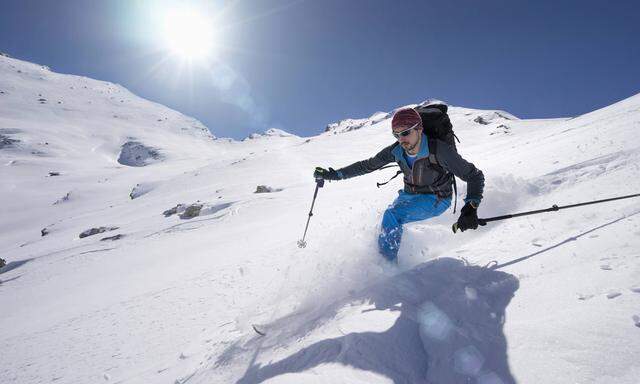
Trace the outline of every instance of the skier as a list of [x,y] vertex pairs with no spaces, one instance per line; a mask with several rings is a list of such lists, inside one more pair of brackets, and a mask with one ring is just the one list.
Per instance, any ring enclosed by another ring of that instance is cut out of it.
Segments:
[[[454,175],[467,183],[467,194],[457,225],[459,230],[475,229],[485,223],[478,220],[477,210],[483,196],[484,176],[482,172],[464,159],[448,144],[441,140],[429,139],[423,131],[422,120],[419,113],[413,108],[402,108],[395,113],[391,121],[392,133],[397,142],[383,149],[373,157],[339,169],[316,167],[314,174],[315,179],[334,180],[342,180],[372,172],[392,162],[397,162],[404,176],[404,190],[398,190],[399,195],[384,213],[378,240],[379,252],[391,262],[397,263],[397,256],[401,240],[403,224],[427,219],[440,215],[450,207],[454,180]],[[435,153],[435,159],[429,159],[430,150]],[[432,164],[436,159],[439,166]]]

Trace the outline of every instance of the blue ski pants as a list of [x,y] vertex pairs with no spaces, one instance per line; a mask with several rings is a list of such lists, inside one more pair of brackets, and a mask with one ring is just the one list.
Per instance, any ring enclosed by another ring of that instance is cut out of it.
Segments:
[[450,207],[451,199],[438,199],[437,196],[430,194],[410,194],[400,190],[399,195],[392,204],[388,207],[383,216],[378,242],[380,253],[387,259],[393,262],[397,262],[397,257],[403,230],[402,225],[408,223],[428,219],[439,215],[443,213]]

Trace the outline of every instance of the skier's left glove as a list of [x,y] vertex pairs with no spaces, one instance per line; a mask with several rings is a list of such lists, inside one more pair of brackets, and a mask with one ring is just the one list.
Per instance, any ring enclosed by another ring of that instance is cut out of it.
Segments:
[[325,169],[321,167],[316,167],[314,173],[314,178],[316,179],[333,180],[341,180],[342,178],[339,172],[330,167],[329,169]]
[[457,222],[457,228],[464,232],[465,230],[470,229],[477,229],[478,225],[483,226],[487,224],[483,219],[478,219],[477,212],[477,207],[471,202],[467,202],[461,210],[461,214]]

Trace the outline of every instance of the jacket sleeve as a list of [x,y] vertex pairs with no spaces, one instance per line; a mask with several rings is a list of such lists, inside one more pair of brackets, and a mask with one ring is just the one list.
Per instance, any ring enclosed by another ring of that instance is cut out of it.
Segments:
[[346,179],[366,174],[374,171],[384,166],[385,165],[395,161],[392,151],[397,144],[394,143],[380,151],[377,155],[368,159],[356,162],[348,166],[338,169],[337,172],[342,179]]
[[438,161],[442,167],[467,183],[467,195],[464,202],[472,201],[479,204],[483,197],[484,183],[484,175],[482,171],[478,169],[471,163],[467,161],[463,158],[445,142],[439,140],[437,144],[437,149],[436,156]]

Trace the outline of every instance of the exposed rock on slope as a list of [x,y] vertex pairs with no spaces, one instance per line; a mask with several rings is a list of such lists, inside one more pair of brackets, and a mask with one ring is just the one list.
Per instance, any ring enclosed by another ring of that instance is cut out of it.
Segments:
[[130,141],[123,144],[120,154],[118,158],[118,163],[129,166],[141,167],[162,159],[162,157],[158,150],[154,148],[146,146],[140,142],[134,141]]

